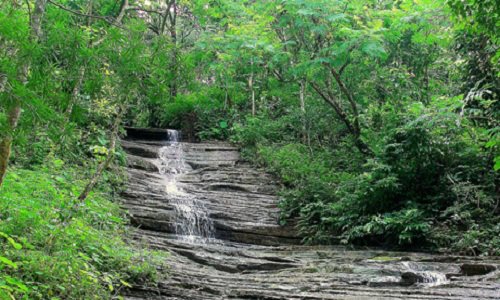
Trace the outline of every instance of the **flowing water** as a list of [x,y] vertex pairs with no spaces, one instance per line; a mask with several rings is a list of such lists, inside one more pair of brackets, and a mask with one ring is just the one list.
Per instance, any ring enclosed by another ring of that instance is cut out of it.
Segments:
[[416,275],[413,275],[419,278],[417,283],[422,286],[430,287],[445,284],[449,282],[449,281],[444,273],[435,271],[429,266],[425,266],[422,264],[418,264],[414,262],[409,261],[401,263],[403,267],[403,271],[409,272]]
[[179,238],[187,241],[206,242],[213,238],[213,225],[203,204],[191,193],[186,192],[179,180],[181,176],[191,169],[185,160],[185,153],[180,138],[179,132],[175,130],[168,130],[168,144],[160,149],[160,159],[161,163],[160,172],[165,178],[165,191],[169,196],[170,202],[173,206],[175,210],[175,232]]

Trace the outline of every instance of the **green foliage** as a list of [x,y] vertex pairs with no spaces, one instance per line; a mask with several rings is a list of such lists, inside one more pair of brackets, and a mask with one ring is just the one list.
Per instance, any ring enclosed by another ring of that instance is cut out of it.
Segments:
[[115,295],[117,291],[133,283],[152,282],[158,277],[154,264],[159,255],[139,250],[125,242],[126,228],[125,216],[116,204],[106,199],[111,196],[101,191],[93,193],[85,203],[79,204],[76,198],[84,184],[80,168],[68,167],[60,160],[55,160],[32,170],[13,169],[8,175],[4,186],[0,191],[0,247],[2,255],[0,259],[0,296],[10,295],[16,298],[43,299],[107,299]]
[[207,90],[190,94],[177,95],[175,101],[163,103],[163,114],[160,118],[162,127],[182,129],[184,137],[192,140],[198,138],[202,140],[213,139],[227,139],[229,135],[229,123],[227,109],[224,108],[224,104],[217,100],[217,91]]
[[[299,225],[308,242],[334,242],[408,246],[417,244],[421,247],[448,247],[454,250],[471,254],[486,253],[496,255],[498,226],[491,226],[500,220],[496,211],[495,190],[496,173],[491,169],[484,169],[492,157],[478,146],[489,138],[487,131],[470,134],[470,124],[459,123],[460,116],[454,113],[456,100],[438,99],[427,108],[421,105],[411,105],[404,114],[382,113],[386,119],[399,119],[399,123],[387,124],[384,138],[380,139],[374,149],[380,149],[375,156],[364,163],[362,159],[349,153],[349,144],[337,146],[335,150],[312,148],[296,143],[277,144],[287,138],[278,136],[287,130],[271,126],[277,122],[250,118],[245,127],[236,127],[234,138],[239,142],[247,145],[247,151],[257,151],[259,160],[282,179],[286,187],[282,193],[283,200],[282,204],[283,220],[290,218],[299,218]],[[450,239],[445,236],[463,235],[463,238]],[[472,246],[470,236],[479,235]]]
[[476,0],[466,0],[462,1],[454,0],[446,0],[447,4],[452,8],[458,18],[460,18],[464,25],[468,26],[472,25],[473,29],[480,32],[485,32],[498,38],[499,34],[500,5],[496,0],[484,0],[480,1]]
[[[331,172],[331,167],[325,158],[334,153],[325,153],[317,154],[313,156],[304,145],[296,144],[289,144],[278,149],[274,147],[264,147],[259,149],[259,153],[268,164],[271,169],[279,174],[286,185],[294,187],[294,190],[283,194],[289,201],[283,203],[283,215],[291,216],[297,213],[297,209],[303,205],[305,210],[309,209],[308,205],[312,203],[327,203],[332,200],[333,192],[334,192],[332,183],[336,181],[339,175]],[[306,217],[312,219],[311,215]]]
[[[110,151],[110,130],[117,121],[132,126],[149,126],[181,129],[185,140],[227,139],[243,147],[243,157],[269,169],[282,180],[282,223],[295,218],[306,242],[346,243],[443,249],[470,254],[500,254],[498,197],[500,167],[498,1],[459,0],[417,1],[280,0],[262,1],[177,1],[176,17],[164,22],[152,11],[162,8],[154,1],[133,2],[138,9],[127,10],[118,24],[111,24],[121,8],[113,1],[61,1],[78,15],[49,4],[43,19],[41,40],[30,39],[30,19],[33,3],[6,2],[0,9],[0,139],[13,135],[14,145],[11,163],[15,164],[0,195],[0,238],[3,252],[0,258],[0,292],[23,297],[106,298],[128,282],[156,276],[150,264],[143,263],[123,241],[124,217],[110,199],[120,184],[124,157],[119,150],[109,172],[102,175],[106,184],[75,212],[74,201],[85,180]],[[14,133],[9,123],[8,110],[20,101],[23,114]],[[19,76],[28,65],[27,79]],[[106,18],[85,18],[85,13]]]
[[167,126],[171,128],[180,128],[183,120],[189,117],[189,115],[194,114],[195,106],[197,102],[197,97],[190,95],[183,95],[172,102],[167,102],[163,104],[163,114],[161,117],[161,126],[163,127]]
[[[372,244],[388,246],[440,248],[470,254],[498,254],[498,233],[498,167],[498,72],[494,58],[498,50],[498,35],[494,29],[496,6],[495,1],[448,1],[452,10],[460,15],[459,22],[474,21],[476,31],[464,32],[464,26],[448,21],[451,11],[439,1],[405,2],[383,1],[289,1],[268,7],[272,22],[260,29],[266,37],[251,36],[236,20],[230,36],[217,36],[214,40],[218,56],[226,68],[217,70],[219,74],[230,69],[234,82],[222,77],[218,84],[238,89],[248,95],[250,90],[244,89],[249,73],[258,72],[257,115],[249,117],[249,106],[239,106],[239,111],[248,112],[231,123],[231,140],[242,145],[244,157],[267,167],[283,180],[282,203],[283,220],[296,219],[307,242]],[[240,65],[249,58],[234,33],[255,42],[250,56],[259,60],[259,67]],[[352,149],[361,142],[365,142],[372,153],[363,155]],[[258,50],[257,45],[273,45]],[[261,6],[255,3],[247,12]],[[359,120],[359,132],[354,128]],[[275,30],[270,34],[267,25]],[[250,26],[264,26],[256,23]]]
[[[125,229],[127,217],[117,204],[112,201],[123,180],[123,156],[119,151],[111,165],[113,172],[104,172],[97,190],[83,203],[76,200],[96,167],[110,150],[110,128],[129,106],[142,104],[142,89],[137,78],[145,72],[142,68],[148,53],[143,34],[146,29],[143,21],[130,18],[121,25],[106,22],[102,19],[88,19],[82,14],[102,15],[112,19],[119,9],[112,1],[60,2],[80,14],[74,14],[48,3],[41,19],[40,39],[32,38],[34,8],[34,1],[2,3],[0,11],[0,139],[10,136],[14,137],[13,152],[10,161],[15,167],[9,169],[5,182],[0,188],[0,299],[110,299],[132,283],[153,283],[158,275],[153,263],[157,255],[130,244]],[[22,113],[16,129],[12,128],[11,108],[21,104]],[[6,154],[3,148],[0,158]]]

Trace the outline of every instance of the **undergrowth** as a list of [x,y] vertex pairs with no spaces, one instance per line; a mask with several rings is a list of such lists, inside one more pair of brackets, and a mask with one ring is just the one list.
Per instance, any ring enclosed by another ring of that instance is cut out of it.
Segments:
[[14,168],[10,170],[3,186],[0,190],[0,299],[110,299],[118,296],[121,290],[137,283],[153,284],[159,276],[155,266],[160,264],[163,254],[142,249],[138,245],[133,246],[126,242],[127,233],[126,216],[117,204],[110,200],[110,185],[103,184],[100,189],[91,194],[84,203],[78,202],[77,197],[85,184],[82,167],[67,166],[60,160],[54,159],[31,170]]
[[[488,140],[488,132],[463,121],[459,126],[457,114],[449,112],[454,107],[447,102],[444,111],[442,102],[428,108],[413,107],[398,115],[378,109],[375,114],[387,114],[386,118],[401,121],[386,125],[385,136],[366,131],[371,140],[369,145],[375,150],[372,156],[363,157],[353,150],[349,138],[314,140],[310,144],[297,141],[297,134],[292,131],[283,136],[290,121],[289,116],[277,117],[273,120],[266,116],[248,119],[232,129],[232,140],[243,146],[242,154],[248,159],[265,167],[280,178],[283,183],[281,197],[282,223],[295,218],[306,243],[373,245],[392,248],[434,250],[472,255],[500,255],[500,210],[498,196],[498,172],[493,169],[492,154],[484,150],[483,143]],[[366,114],[366,122],[372,122],[373,115]]]

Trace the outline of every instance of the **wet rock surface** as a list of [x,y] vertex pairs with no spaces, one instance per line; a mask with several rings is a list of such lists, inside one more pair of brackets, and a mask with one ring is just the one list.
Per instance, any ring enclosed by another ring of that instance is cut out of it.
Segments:
[[183,190],[202,204],[214,227],[213,239],[187,240],[175,234],[177,223],[174,195],[168,192],[166,178],[158,172],[162,163],[159,159],[160,149],[168,144],[159,138],[139,140],[140,130],[134,138],[123,142],[124,148],[129,153],[129,185],[123,196],[122,206],[129,211],[134,227],[134,238],[149,245],[153,248],[170,252],[166,279],[153,288],[137,286],[127,292],[125,299],[131,300],[148,299],[380,299],[500,299],[500,258],[483,258],[453,257],[420,253],[392,252],[377,250],[351,250],[341,247],[301,246],[299,236],[292,223],[284,227],[278,224],[279,213],[276,182],[273,177],[240,161],[238,149],[226,143],[181,143],[188,171],[178,176],[177,183]]
[[465,275],[466,276],[485,275],[494,271],[497,270],[497,266],[489,264],[471,263],[466,263],[461,265],[461,274]]

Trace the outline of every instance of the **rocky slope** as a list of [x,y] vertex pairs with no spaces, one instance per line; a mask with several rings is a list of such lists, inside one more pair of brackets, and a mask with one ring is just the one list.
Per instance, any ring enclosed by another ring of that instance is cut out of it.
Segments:
[[[372,299],[500,299],[500,259],[484,259],[444,256],[416,253],[403,253],[368,250],[354,251],[339,247],[308,247],[299,245],[300,239],[293,225],[282,226],[278,224],[279,209],[276,193],[277,185],[272,176],[241,161],[237,149],[226,143],[179,143],[185,163],[184,171],[176,177],[176,185],[182,189],[182,194],[174,193],[169,187],[169,177],[160,171],[166,162],[180,158],[167,155],[160,158],[164,146],[169,145],[161,138],[168,135],[164,130],[147,131],[135,130],[131,138],[121,143],[129,156],[129,187],[123,195],[123,205],[130,213],[135,230],[134,236],[157,249],[166,250],[171,253],[167,278],[154,288],[137,287],[127,292],[127,299]],[[187,209],[203,209],[213,225],[213,235],[208,239],[187,240],[179,235],[179,205],[186,196],[196,200],[196,206]],[[149,140],[141,140],[145,135]]]

